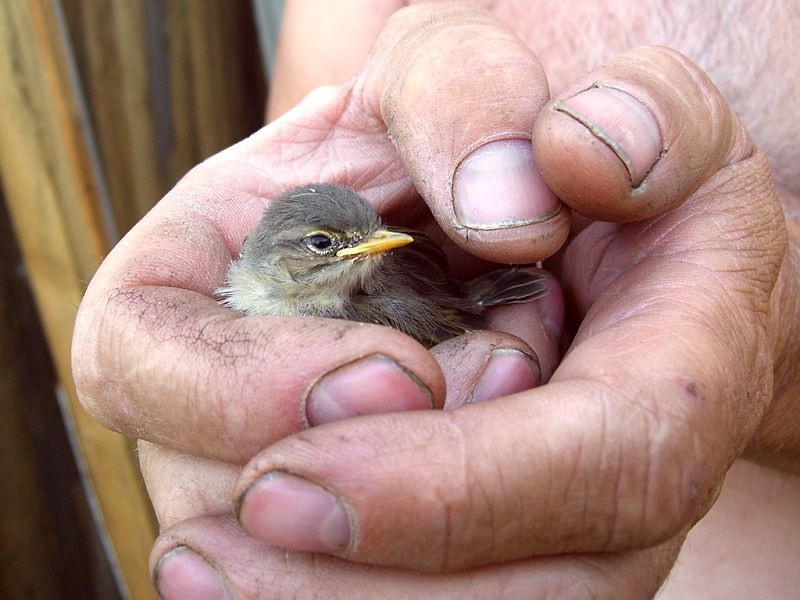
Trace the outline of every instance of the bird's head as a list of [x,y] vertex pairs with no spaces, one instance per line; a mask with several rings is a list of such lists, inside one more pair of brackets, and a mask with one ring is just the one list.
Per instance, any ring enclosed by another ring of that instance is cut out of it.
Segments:
[[337,186],[321,184],[303,186],[292,190],[275,199],[265,212],[259,224],[245,242],[242,259],[251,268],[273,278],[285,278],[288,285],[292,282],[309,285],[334,286],[342,292],[357,288],[371,275],[386,251],[412,243],[413,238],[406,234],[388,230],[368,203],[351,190]]

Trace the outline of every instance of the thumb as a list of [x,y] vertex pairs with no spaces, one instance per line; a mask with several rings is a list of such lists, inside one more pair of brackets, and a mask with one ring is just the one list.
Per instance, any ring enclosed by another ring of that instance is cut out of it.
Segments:
[[661,47],[642,47],[622,54],[579,80],[550,102],[537,118],[533,133],[533,142],[537,163],[551,189],[576,212],[597,220],[626,222],[643,220],[676,208],[722,167],[747,157],[753,151],[749,137],[707,75],[693,66],[687,58],[675,51]]

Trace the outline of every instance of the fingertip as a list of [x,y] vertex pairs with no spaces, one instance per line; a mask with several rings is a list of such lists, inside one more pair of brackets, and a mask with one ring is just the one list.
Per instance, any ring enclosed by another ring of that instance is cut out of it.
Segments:
[[513,348],[497,348],[491,351],[489,360],[479,378],[472,395],[472,401],[477,403],[491,400],[534,388],[540,384],[541,376],[541,369],[538,359],[534,355],[525,353]]
[[532,138],[535,158],[544,179],[559,198],[580,214],[598,220],[624,222],[643,220],[678,207],[724,164],[743,157],[742,148],[748,148],[747,136],[721,94],[702,69],[674,50],[658,47],[641,47],[622,54],[576,82],[559,97],[552,100],[537,117]]
[[536,168],[530,141],[525,139],[504,139],[489,142],[472,151],[461,161],[456,169],[453,181],[453,200],[456,217],[462,226],[472,229],[504,229],[543,222],[555,215],[560,210],[560,202],[546,184]]
[[366,357],[339,367],[325,375],[311,388],[306,403],[306,415],[309,425],[314,426],[356,416],[389,412],[430,409],[434,407],[434,398],[432,392],[425,383],[390,357],[380,354]]
[[472,254],[494,262],[524,264],[543,259],[556,252],[568,235],[569,214],[544,183],[534,164],[529,135],[536,116],[549,97],[549,86],[542,66],[530,49],[503,22],[476,7],[429,3],[402,11],[385,28],[355,90],[366,106],[377,107],[404,166],[440,227],[455,243]]
[[[659,126],[649,109],[628,93],[616,89],[594,87],[562,100],[555,100],[542,112],[534,127],[533,138],[537,162],[544,178],[557,195],[583,216],[599,220],[632,221],[652,216],[652,210],[632,198],[647,191],[646,178],[662,154],[662,144]],[[660,206],[653,206],[657,213],[664,209]]]
[[160,596],[166,600],[173,600],[190,598],[200,600],[223,600],[231,597],[229,590],[221,574],[205,559],[199,554],[187,546],[181,544],[159,556],[152,573],[153,582]]
[[[469,333],[446,341],[430,349],[440,366],[447,383],[447,395],[444,410],[449,411],[472,402],[492,399],[505,390],[509,394],[538,385],[540,377],[539,361],[535,350],[530,347],[521,339],[511,334],[490,330],[483,330]],[[511,382],[504,383],[502,380],[506,370],[510,370],[514,380],[520,380],[518,384]],[[494,368],[488,368],[498,354],[512,353],[515,358],[504,360],[508,355],[499,357]]]
[[591,134],[608,147],[623,165],[634,189],[640,185],[661,155],[663,149],[660,128],[652,112],[640,101],[624,91],[608,87],[593,87],[578,94],[553,104],[553,109],[572,117],[587,128]]
[[495,263],[525,265],[546,259],[556,253],[566,241],[570,232],[571,212],[565,205],[559,204],[557,211],[546,220],[536,223],[491,229],[474,229],[440,223],[442,230],[459,246],[474,256]]
[[531,303],[514,304],[495,307],[490,310],[487,316],[488,322],[492,329],[514,335],[534,350],[538,362],[540,383],[548,382],[559,363],[561,356],[561,345],[563,341],[564,317],[564,298],[559,282],[550,273],[542,272],[546,275],[544,282],[549,292]]
[[324,488],[299,476],[273,469],[246,485],[238,497],[237,516],[242,527],[251,535],[270,544],[301,551],[331,553],[344,553],[351,544],[352,530],[349,512],[340,499]]
[[521,264],[535,262],[554,254],[565,241],[569,227],[569,212],[546,184],[535,163],[530,141],[526,139],[502,139],[488,142],[471,151],[459,164],[454,173],[451,192],[455,222],[451,226],[446,222],[441,225],[451,238],[472,254],[495,262]]

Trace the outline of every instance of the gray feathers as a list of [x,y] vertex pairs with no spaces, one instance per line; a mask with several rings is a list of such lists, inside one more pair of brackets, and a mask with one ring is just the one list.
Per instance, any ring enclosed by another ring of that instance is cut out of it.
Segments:
[[[446,256],[427,236],[419,232],[384,226],[370,205],[353,191],[339,186],[321,184],[304,186],[291,190],[273,201],[252,233],[248,236],[241,256],[231,264],[225,286],[217,290],[221,303],[249,315],[302,315],[340,318],[389,326],[402,331],[429,347],[452,337],[483,327],[483,313],[491,306],[531,301],[546,294],[543,276],[518,268],[501,269],[484,275],[465,284],[449,277]],[[393,233],[408,233],[414,241],[402,247],[378,251],[361,251],[369,241]]]
[[508,268],[490,272],[467,283],[467,296],[481,306],[486,308],[499,305],[527,302],[540,298],[548,292],[542,276],[533,274],[518,268]]
[[324,184],[299,187],[287,192],[274,201],[265,212],[260,223],[255,230],[260,237],[257,243],[262,243],[266,236],[295,229],[299,226],[307,225],[311,228],[326,229],[335,232],[357,231],[367,234],[379,229],[382,225],[376,213],[365,201],[353,201],[354,192],[344,187]]

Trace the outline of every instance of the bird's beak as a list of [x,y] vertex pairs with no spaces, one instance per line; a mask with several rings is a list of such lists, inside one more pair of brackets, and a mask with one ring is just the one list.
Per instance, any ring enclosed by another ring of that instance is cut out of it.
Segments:
[[361,243],[355,246],[342,249],[337,252],[337,257],[347,257],[380,253],[407,245],[415,240],[412,236],[402,233],[380,230]]

